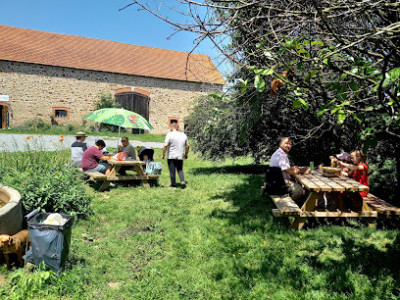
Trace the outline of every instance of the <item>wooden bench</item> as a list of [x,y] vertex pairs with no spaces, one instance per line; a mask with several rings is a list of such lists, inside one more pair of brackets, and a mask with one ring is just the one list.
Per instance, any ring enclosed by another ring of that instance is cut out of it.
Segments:
[[121,175],[117,174],[113,176],[107,176],[104,174],[100,172],[84,172],[81,168],[77,169],[81,172],[91,180],[94,181],[102,181],[103,183],[99,190],[101,191],[105,189],[109,186],[109,182],[118,181],[128,181],[139,180],[143,182],[147,183],[148,180],[157,180],[159,179],[159,175],[147,175],[147,174],[143,176],[135,175]]
[[273,209],[272,212],[275,217],[297,216],[301,214],[303,212],[299,207],[293,200],[289,195],[270,195],[271,198],[277,207],[277,209]]
[[372,209],[380,214],[387,216],[394,215],[400,215],[400,208],[397,207],[371,194],[369,192],[365,198],[364,196],[364,200]]

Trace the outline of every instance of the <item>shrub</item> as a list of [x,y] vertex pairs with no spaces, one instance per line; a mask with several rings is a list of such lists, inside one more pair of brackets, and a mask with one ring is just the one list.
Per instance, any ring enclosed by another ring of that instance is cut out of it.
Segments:
[[79,173],[69,163],[68,152],[62,151],[49,152],[43,151],[29,151],[27,152],[17,152],[13,153],[5,152],[0,153],[0,173],[2,184],[13,187],[21,193],[22,203],[27,211],[31,211],[37,208],[42,211],[63,213],[85,217],[91,212],[91,199],[87,194]]
[[51,124],[45,122],[43,119],[39,118],[34,118],[36,119],[30,120],[28,121],[23,124],[22,128],[37,130],[37,129],[46,130],[50,129],[51,128]]
[[[115,98],[113,96],[110,92],[106,93],[104,92],[100,94],[100,96],[99,100],[96,104],[95,108],[96,110],[104,108],[120,108],[121,106],[120,104],[115,102]],[[114,132],[118,131],[118,126],[110,125],[111,124],[100,123],[99,128],[98,130],[92,130],[95,131],[110,131]]]

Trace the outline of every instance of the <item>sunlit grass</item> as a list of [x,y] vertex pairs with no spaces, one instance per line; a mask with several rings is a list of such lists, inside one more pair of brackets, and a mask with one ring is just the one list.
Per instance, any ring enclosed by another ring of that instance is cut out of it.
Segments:
[[[398,229],[370,229],[356,221],[343,225],[332,222],[311,222],[300,232],[289,231],[285,218],[275,218],[271,216],[272,203],[266,196],[262,197],[260,187],[264,179],[262,168],[251,165],[249,160],[216,164],[208,161],[201,161],[191,154],[184,167],[188,188],[184,189],[168,190],[169,178],[165,160],[159,187],[146,188],[118,187],[102,193],[89,188],[94,197],[94,215],[87,220],[80,220],[72,229],[72,247],[66,269],[55,282],[44,284],[41,290],[29,295],[31,299],[82,299],[223,299],[394,299],[399,297],[400,260],[399,256],[400,240]],[[17,295],[25,288],[9,281],[14,271],[7,271],[3,265],[0,270],[4,277],[3,297]],[[157,148],[155,158],[160,161],[161,150]]]

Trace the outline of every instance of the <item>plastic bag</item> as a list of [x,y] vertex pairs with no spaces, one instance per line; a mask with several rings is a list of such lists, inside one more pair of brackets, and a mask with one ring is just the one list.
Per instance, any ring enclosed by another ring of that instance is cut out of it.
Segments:
[[48,215],[48,216],[42,223],[42,224],[55,225],[63,226],[68,220],[63,218],[60,214],[56,213],[55,213]]
[[146,170],[146,174],[153,175],[160,175],[162,170],[162,166],[161,162],[157,162],[151,161],[147,163]]
[[120,161],[125,161],[126,159],[127,154],[124,152],[120,152],[111,157],[114,159]]

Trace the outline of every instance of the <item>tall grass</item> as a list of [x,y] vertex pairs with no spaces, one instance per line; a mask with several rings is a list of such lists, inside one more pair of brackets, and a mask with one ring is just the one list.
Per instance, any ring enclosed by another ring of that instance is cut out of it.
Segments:
[[[118,187],[102,193],[95,192],[94,213],[89,219],[79,221],[72,230],[72,243],[70,256],[66,268],[58,278],[51,279],[33,292],[26,288],[23,281],[11,281],[14,272],[0,267],[4,280],[0,295],[4,297],[18,297],[19,293],[30,299],[205,299],[398,299],[400,295],[399,287],[400,271],[400,237],[398,228],[391,229],[381,221],[377,229],[368,228],[357,220],[341,222],[321,220],[308,222],[301,232],[289,231],[286,218],[275,218],[271,215],[272,201],[267,197],[261,195],[260,187],[264,179],[262,167],[249,165],[247,161],[228,162],[221,164],[198,160],[192,156],[183,164],[188,188],[172,190],[166,188],[169,184],[168,170],[164,169],[160,179],[161,186],[148,189],[142,187],[130,188]],[[26,277],[44,276],[39,273],[28,273]],[[156,161],[162,152],[156,149]]]
[[[87,216],[91,211],[91,197],[87,195],[86,188],[83,184],[80,174],[70,164],[70,152],[63,150],[53,151],[53,152],[41,150],[31,150],[34,145],[34,148],[42,149],[44,148],[30,143],[40,143],[40,140],[32,140],[28,137],[26,143],[24,151],[10,152],[0,152],[0,172],[1,184],[15,188],[21,193],[22,202],[24,207],[28,212],[37,208],[42,211],[66,213],[81,216]],[[63,139],[62,136],[54,143],[59,143],[60,147]]]

